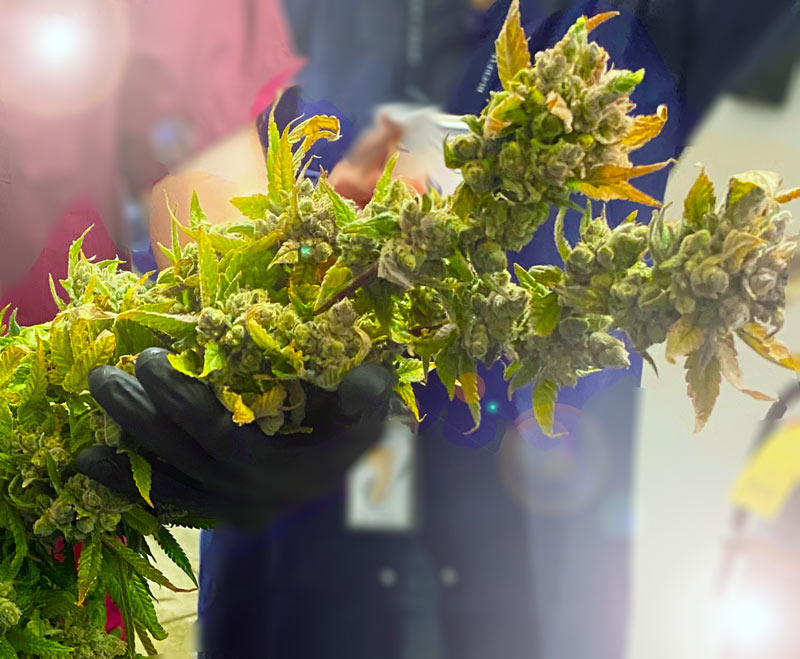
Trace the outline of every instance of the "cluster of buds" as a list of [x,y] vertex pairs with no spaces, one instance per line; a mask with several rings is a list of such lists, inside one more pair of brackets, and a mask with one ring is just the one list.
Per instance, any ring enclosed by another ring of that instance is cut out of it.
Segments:
[[725,202],[716,208],[710,183],[703,173],[695,185],[696,196],[705,189],[705,201],[679,226],[661,228],[665,244],[654,271],[654,277],[662,281],[669,277],[669,298],[679,315],[694,317],[697,327],[718,328],[723,331],[737,331],[752,321],[778,330],[783,325],[783,309],[791,259],[796,247],[796,240],[785,236],[791,215],[779,209],[778,176],[763,172],[749,172],[732,178]]
[[76,474],[67,479],[62,490],[33,525],[34,534],[41,536],[50,536],[58,531],[69,542],[82,541],[95,531],[113,533],[120,521],[122,512],[130,508],[131,504],[82,474]]
[[491,99],[479,117],[466,117],[470,132],[449,139],[445,145],[445,157],[448,167],[461,169],[468,194],[462,189],[456,196],[467,194],[476,199],[473,215],[480,224],[481,234],[500,244],[503,250],[519,250],[531,240],[534,232],[548,217],[549,205],[566,206],[573,191],[584,181],[592,181],[593,174],[608,166],[624,169],[632,167],[627,154],[637,145],[626,139],[633,125],[630,94],[643,77],[643,73],[609,69],[607,51],[586,37],[596,23],[581,18],[553,48],[537,53],[533,65],[520,68]]

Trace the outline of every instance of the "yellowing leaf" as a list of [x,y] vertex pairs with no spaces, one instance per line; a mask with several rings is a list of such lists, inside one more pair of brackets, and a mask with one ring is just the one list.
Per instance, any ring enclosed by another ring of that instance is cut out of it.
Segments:
[[460,385],[464,398],[464,400],[467,404],[478,403],[480,400],[478,385],[478,375],[474,372],[464,372],[459,375],[458,380],[458,384]]
[[284,400],[286,396],[286,391],[282,385],[278,384],[269,390],[260,394],[253,396],[247,400],[248,407],[251,408],[255,419],[260,419],[264,417],[270,417],[277,416],[281,413]]
[[695,432],[701,430],[705,425],[713,409],[716,400],[718,396],[721,379],[720,366],[716,355],[706,356],[701,349],[690,354],[685,363],[686,372],[687,392],[693,403],[695,412]]
[[666,358],[669,363],[675,363],[676,357],[687,355],[695,351],[703,344],[704,338],[704,332],[702,328],[698,327],[694,324],[694,317],[689,315],[684,315],[671,326],[667,334],[666,343]]
[[17,368],[24,358],[31,353],[29,350],[18,344],[12,344],[5,348],[0,355],[0,387],[4,387],[14,374]]
[[609,11],[587,18],[586,23],[586,30],[588,34],[601,24],[619,15],[619,11]]
[[796,372],[800,372],[800,366],[793,358],[787,347],[774,337],[768,337],[768,332],[766,328],[756,323],[752,322],[747,324],[737,332],[740,338],[750,347],[761,356],[778,365]]
[[607,185],[619,182],[624,181],[658,171],[675,162],[672,158],[665,161],[648,165],[627,167],[622,167],[610,164],[596,167],[588,172],[586,180],[587,182],[597,186]]
[[196,353],[189,351],[179,354],[169,354],[167,357],[169,364],[176,370],[181,373],[190,377],[199,377],[194,358]]
[[253,318],[248,318],[246,322],[250,336],[257,345],[262,348],[270,351],[279,352],[281,348],[280,344]]
[[504,88],[508,89],[511,81],[517,72],[522,69],[528,68],[532,65],[528,48],[527,39],[522,27],[519,5],[519,0],[512,0],[504,23],[495,44],[498,72],[500,80]]
[[315,303],[315,310],[319,310],[330,297],[334,296],[347,286],[352,278],[352,270],[342,261],[335,264],[327,270],[319,289]]
[[294,155],[294,167],[298,168],[311,146],[320,139],[325,139],[329,141],[337,141],[340,137],[340,124],[337,116],[315,115],[304,121],[291,130],[288,137],[289,143],[293,145],[302,139],[302,144],[296,148]]
[[558,385],[551,380],[543,379],[536,383],[533,388],[532,403],[534,415],[540,427],[545,435],[549,437],[554,437],[559,435],[554,432],[554,425],[555,407],[558,391]]
[[773,398],[767,395],[757,391],[744,388],[742,381],[742,375],[738,360],[737,352],[735,347],[733,335],[728,332],[718,335],[716,343],[716,354],[719,361],[721,372],[728,382],[741,391],[746,394],[757,400],[766,401],[774,400]]
[[589,198],[607,201],[615,199],[621,199],[643,204],[659,208],[661,207],[661,203],[626,182],[620,182],[608,185],[595,186],[587,182],[579,182],[578,187],[579,191]]
[[502,131],[512,123],[511,115],[522,106],[524,100],[519,94],[507,94],[500,102],[490,105],[490,109],[485,119],[483,133],[486,138],[493,138],[498,136]]
[[109,364],[113,357],[116,346],[116,336],[111,332],[104,329],[90,345],[87,350],[77,353],[73,364],[65,376],[62,385],[65,390],[76,393],[88,389],[88,373],[95,367]]
[[668,110],[666,105],[660,105],[654,115],[641,115],[634,117],[633,123],[626,136],[622,139],[622,144],[632,151],[641,147],[659,135],[668,118]]
[[66,307],[66,304],[62,298],[58,294],[55,288],[55,283],[52,274],[48,274],[49,280],[49,284],[51,295],[59,311],[63,311]]
[[232,413],[234,422],[240,425],[244,425],[253,422],[255,418],[254,412],[245,404],[240,394],[234,392],[227,388],[223,388],[219,393],[219,397],[224,406]]
[[800,187],[778,194],[774,199],[779,203],[787,203],[795,199],[800,198]]
[[408,383],[399,383],[394,387],[394,391],[399,395],[404,403],[411,411],[418,423],[423,420],[420,416],[415,394],[412,384],[407,382]]

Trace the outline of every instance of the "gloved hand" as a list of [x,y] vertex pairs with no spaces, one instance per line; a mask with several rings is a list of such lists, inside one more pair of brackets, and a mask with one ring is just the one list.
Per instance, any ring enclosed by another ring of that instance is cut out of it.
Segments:
[[[89,374],[90,393],[123,430],[121,445],[144,456],[152,465],[151,499],[155,505],[168,504],[200,516],[242,527],[259,528],[289,509],[327,491],[342,477],[349,466],[380,437],[391,397],[393,382],[391,374],[378,364],[363,364],[348,373],[335,393],[315,389],[308,394],[306,424],[314,428],[311,434],[265,436],[255,424],[238,426],[207,385],[173,370],[163,349],[153,348],[143,351],[136,360],[135,377],[111,366],[98,367]],[[132,500],[141,501],[131,474],[129,458],[112,447],[99,445],[84,450],[77,456],[76,467],[80,472]]]

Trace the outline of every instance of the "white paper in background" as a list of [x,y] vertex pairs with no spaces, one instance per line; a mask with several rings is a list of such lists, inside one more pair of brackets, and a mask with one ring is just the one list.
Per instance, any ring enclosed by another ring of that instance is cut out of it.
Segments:
[[347,480],[346,522],[348,529],[358,531],[397,532],[410,532],[415,528],[417,479],[415,466],[416,436],[406,424],[390,418],[387,422],[383,436],[376,445],[351,468]]
[[427,175],[432,183],[445,195],[452,193],[461,180],[459,171],[449,169],[444,165],[443,152],[443,142],[446,136],[467,132],[467,128],[459,116],[443,113],[435,106],[423,106],[411,104],[400,103],[382,105],[376,111],[376,116],[382,116],[404,130],[399,146],[406,156],[399,160],[395,172],[414,178]]

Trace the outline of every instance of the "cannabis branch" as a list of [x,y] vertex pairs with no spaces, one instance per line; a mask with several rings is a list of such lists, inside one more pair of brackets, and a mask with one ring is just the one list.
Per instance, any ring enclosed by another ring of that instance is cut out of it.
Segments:
[[[445,162],[463,173],[463,182],[452,196],[420,195],[392,175],[392,160],[363,210],[337,194],[323,176],[315,187],[304,175],[309,150],[318,139],[337,139],[340,127],[335,117],[312,117],[280,131],[271,117],[267,161],[268,193],[231,200],[244,216],[241,222],[214,225],[192,198],[189,227],[172,218],[172,245],[162,249],[172,263],[154,282],[119,269],[120,261],[93,262],[81,252],[82,237],[70,248],[68,278],[60,283],[70,300],[64,303],[51,282],[60,311],[53,321],[35,327],[19,328],[12,314],[0,343],[0,534],[0,657],[136,657],[136,638],[148,654],[165,634],[156,617],[149,581],[177,590],[151,562],[147,540],[154,539],[194,582],[188,559],[166,528],[171,524],[206,526],[179,510],[149,509],[150,467],[146,460],[130,452],[134,478],[144,501],[134,505],[69,469],[75,454],[97,442],[119,447],[119,432],[88,393],[87,378],[92,368],[109,363],[132,372],[137,353],[150,346],[169,347],[174,368],[208,383],[240,424],[255,423],[267,434],[303,431],[307,387],[336,388],[346,372],[365,360],[382,362],[397,374],[397,392],[416,413],[415,384],[437,376],[452,395],[458,383],[478,427],[481,409],[475,364],[503,367],[510,393],[531,384],[533,411],[544,432],[552,434],[557,390],[598,369],[628,367],[629,354],[620,332],[648,359],[647,348],[665,342],[668,361],[683,357],[698,429],[708,420],[723,376],[746,393],[737,362],[735,337],[778,365],[795,368],[786,350],[773,336],[781,325],[788,266],[797,242],[784,234],[790,217],[778,207],[800,192],[780,193],[778,176],[758,171],[732,177],[725,198],[717,200],[707,175],[700,173],[676,222],[657,209],[648,225],[637,223],[635,213],[614,229],[587,204],[575,246],[563,238],[564,209],[576,207],[575,194],[598,200],[625,199],[659,208],[659,204],[629,183],[670,163],[633,166],[628,155],[658,135],[667,118],[666,107],[651,116],[634,116],[630,94],[644,74],[610,68],[606,51],[587,36],[613,13],[578,20],[556,46],[531,58],[515,1],[497,42],[497,63],[503,90],[494,93],[480,116],[464,117],[469,131],[445,142]],[[554,208],[559,210],[554,238],[565,267],[509,265],[508,255],[525,247]],[[122,610],[127,643],[104,631],[106,592]],[[192,239],[182,246],[180,232]]]

